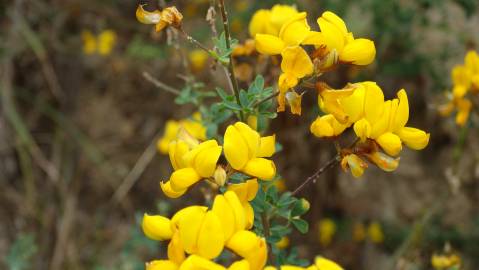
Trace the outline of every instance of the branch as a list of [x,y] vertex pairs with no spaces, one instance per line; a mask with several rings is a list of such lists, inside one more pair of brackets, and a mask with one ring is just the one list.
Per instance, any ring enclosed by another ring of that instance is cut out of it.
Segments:
[[155,78],[149,73],[145,71],[142,75],[143,75],[144,78],[159,88],[175,95],[180,95],[180,91],[160,81]]

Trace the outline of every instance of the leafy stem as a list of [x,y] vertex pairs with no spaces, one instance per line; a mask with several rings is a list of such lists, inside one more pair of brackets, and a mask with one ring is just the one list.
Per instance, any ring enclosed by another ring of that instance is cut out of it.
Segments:
[[[218,5],[221,11],[221,15],[223,23],[224,33],[225,33],[226,47],[228,50],[231,49],[231,39],[229,26],[227,14],[225,7],[224,0],[219,0]],[[231,54],[229,56],[228,70],[229,72],[229,77],[237,103],[241,106],[240,104],[239,89],[235,74],[234,67]],[[239,112],[240,116],[240,120],[244,122],[245,121],[243,112],[241,111]]]

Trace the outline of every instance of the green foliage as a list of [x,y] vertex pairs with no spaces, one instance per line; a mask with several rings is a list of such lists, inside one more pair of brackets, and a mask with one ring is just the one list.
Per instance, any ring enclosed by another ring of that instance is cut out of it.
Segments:
[[204,83],[198,82],[194,82],[192,83],[188,83],[181,89],[180,93],[175,99],[175,103],[181,105],[187,104],[189,103],[193,104],[197,106],[201,105],[204,99],[207,98],[211,97],[215,97],[216,95],[214,92],[210,91],[203,91],[201,90],[205,87]]
[[229,64],[230,59],[229,58],[234,48],[238,43],[238,40],[234,39],[231,39],[229,48],[228,48],[226,39],[225,34],[223,31],[219,37],[219,38],[215,37],[213,38],[214,44],[217,49],[216,51],[210,51],[210,54],[217,60],[223,64]]
[[35,242],[35,238],[33,234],[27,233],[26,234],[20,233],[11,247],[5,259],[8,269],[13,270],[21,270],[32,269],[32,259],[34,255],[38,250],[38,248]]

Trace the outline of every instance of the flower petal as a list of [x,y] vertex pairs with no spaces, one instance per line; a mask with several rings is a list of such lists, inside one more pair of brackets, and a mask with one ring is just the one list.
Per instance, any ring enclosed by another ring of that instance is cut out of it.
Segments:
[[275,36],[266,34],[256,34],[255,37],[255,43],[256,49],[259,53],[269,55],[273,55],[280,54],[285,47],[286,46],[283,40]]
[[247,162],[244,168],[243,167],[243,172],[251,176],[253,176],[259,178],[263,180],[271,180],[276,174],[276,168],[274,162],[268,159],[262,158],[253,158]]

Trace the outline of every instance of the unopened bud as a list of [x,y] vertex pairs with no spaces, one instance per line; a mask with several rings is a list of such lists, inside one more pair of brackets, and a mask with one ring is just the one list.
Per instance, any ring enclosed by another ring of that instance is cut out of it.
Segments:
[[222,166],[218,165],[214,173],[214,181],[219,187],[224,186],[227,178],[227,175],[225,170]]

